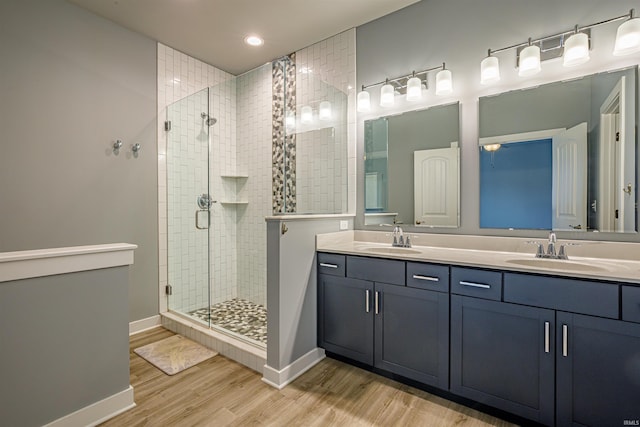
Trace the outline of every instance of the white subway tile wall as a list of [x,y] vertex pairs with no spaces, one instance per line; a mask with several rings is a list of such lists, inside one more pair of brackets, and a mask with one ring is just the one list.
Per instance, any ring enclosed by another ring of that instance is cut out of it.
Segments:
[[238,297],[259,304],[266,306],[266,228],[265,217],[272,214],[272,89],[272,75],[271,64],[267,64],[238,77],[237,82],[237,170],[248,175],[248,179],[237,179],[237,198],[250,201],[247,205],[238,205],[237,227],[238,273],[237,289]]
[[238,253],[237,248],[236,205],[223,203],[235,197],[235,185],[223,176],[234,174],[236,170],[236,79],[232,78],[210,88],[209,104],[211,117],[216,119],[216,123],[211,126],[211,142],[209,174],[210,178],[210,192],[212,199],[216,201],[211,207],[210,247],[211,267],[211,304],[227,301],[237,296],[237,265]]
[[[301,126],[297,142],[297,213],[355,213],[356,134],[355,97],[356,72],[355,67],[355,29],[351,29],[296,52],[297,83],[296,88],[298,121],[300,120],[302,107],[306,105],[313,108],[315,122],[308,127]],[[306,131],[319,128],[318,123],[327,126],[318,119],[319,103],[323,100],[329,100],[332,108],[332,119],[327,121],[335,130],[334,137],[318,139],[318,136]],[[332,166],[331,173],[319,174],[318,163]],[[317,147],[309,144],[333,144],[333,146]]]
[[[195,230],[196,196],[205,190],[203,185],[196,186],[195,176],[199,174],[199,184],[206,183],[206,171],[201,168],[193,169],[197,153],[206,160],[207,148],[194,142],[203,129],[204,121],[200,114],[209,110],[211,117],[219,115],[217,123],[209,128],[216,143],[210,153],[212,165],[220,169],[229,168],[235,164],[235,79],[232,75],[159,43],[158,49],[158,121],[158,166],[160,291],[162,296],[166,284],[172,284],[174,293],[170,300],[170,308],[183,311],[204,307],[209,303],[207,286],[199,278],[203,270],[206,278],[205,243],[199,240],[207,231]],[[235,226],[235,212],[223,211],[217,203],[212,211],[211,241],[216,250],[212,251],[211,264],[211,295],[220,301],[235,297],[236,254],[235,247]],[[193,136],[191,140],[193,147],[185,147],[179,164],[170,165],[170,174],[167,176],[167,139],[180,132],[180,140]],[[181,115],[180,121],[172,124],[172,131],[168,133],[164,130],[164,118],[167,113],[167,107],[183,99],[175,108],[187,111],[186,118]],[[219,196],[214,192],[223,191],[219,172],[211,175],[211,193],[214,200]],[[211,86],[210,98],[203,101],[190,98],[192,106],[185,98]],[[167,213],[181,217],[181,227],[168,230]],[[171,181],[171,170],[181,175],[187,182],[178,184],[174,176],[172,189],[167,188],[167,177]],[[181,196],[179,207],[170,207],[167,203],[168,192]],[[166,298],[160,297],[160,312],[167,311]],[[189,182],[193,182],[193,188],[189,188]],[[208,100],[209,108],[204,108]],[[174,193],[180,187],[180,193]]]

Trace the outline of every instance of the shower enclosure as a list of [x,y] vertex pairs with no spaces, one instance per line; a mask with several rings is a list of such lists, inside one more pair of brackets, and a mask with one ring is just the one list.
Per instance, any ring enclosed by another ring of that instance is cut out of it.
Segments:
[[[166,111],[167,261],[167,277],[170,288],[168,303],[169,310],[200,324],[261,348],[266,348],[266,226],[263,218],[273,214],[318,213],[342,213],[347,211],[347,97],[344,92],[312,76],[295,76],[295,66],[289,58],[256,69],[190,95],[168,106]],[[311,119],[304,114],[312,112]]]
[[168,303],[169,309],[207,326],[260,346],[266,345],[266,309],[264,299],[257,297],[258,293],[238,292],[238,270],[242,265],[238,258],[246,255],[238,251],[238,230],[239,218],[247,213],[247,200],[241,200],[239,192],[249,178],[246,173],[237,173],[235,113],[236,79],[208,88],[175,102],[167,108],[167,172],[168,282],[171,287]]

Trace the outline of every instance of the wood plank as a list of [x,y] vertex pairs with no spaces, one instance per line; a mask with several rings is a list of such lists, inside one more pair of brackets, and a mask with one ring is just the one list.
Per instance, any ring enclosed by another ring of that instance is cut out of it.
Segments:
[[220,355],[173,376],[168,376],[134,353],[132,349],[172,336],[172,332],[159,327],[130,337],[130,378],[134,388],[136,407],[102,424],[104,426],[236,426],[273,426],[290,425],[319,426],[338,425],[361,426],[425,426],[511,426],[507,422],[419,390],[332,359],[325,359],[284,389],[279,391],[263,383],[259,374]]

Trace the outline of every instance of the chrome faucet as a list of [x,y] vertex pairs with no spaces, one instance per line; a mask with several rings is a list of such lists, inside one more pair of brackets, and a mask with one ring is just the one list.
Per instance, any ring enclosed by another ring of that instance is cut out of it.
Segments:
[[556,235],[554,232],[550,232],[549,235],[548,240],[547,253],[547,257],[551,258],[555,258],[557,257],[556,250],[556,244],[557,240]]
[[405,247],[410,248],[411,246],[410,236],[404,237],[403,231],[401,227],[396,225],[393,230],[393,239],[392,246],[395,247]]
[[568,259],[565,248],[564,244],[560,245],[559,251],[556,251],[557,239],[556,235],[553,231],[549,233],[546,254],[543,244],[538,242],[526,242],[528,243],[537,244],[536,258],[558,259],[562,259],[564,260]]

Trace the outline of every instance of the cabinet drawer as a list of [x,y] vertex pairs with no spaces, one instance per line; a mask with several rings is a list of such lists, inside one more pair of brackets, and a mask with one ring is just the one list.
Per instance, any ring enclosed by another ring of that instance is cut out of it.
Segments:
[[403,261],[351,256],[347,256],[347,277],[377,282],[399,285],[405,286],[405,262]]
[[406,271],[406,282],[407,286],[416,288],[432,290],[442,292],[449,292],[449,267],[442,265],[423,263],[407,262]]
[[345,255],[324,253],[318,253],[318,272],[321,274],[327,274],[331,275],[345,277]]
[[640,287],[626,286],[622,286],[622,319],[627,321],[638,322],[640,323]]
[[502,272],[482,270],[470,268],[452,267],[451,272],[451,292],[457,294],[495,300],[501,300],[502,292]]
[[574,279],[512,273],[505,273],[504,282],[504,301],[571,312],[611,318],[619,318],[619,288],[616,284]]

